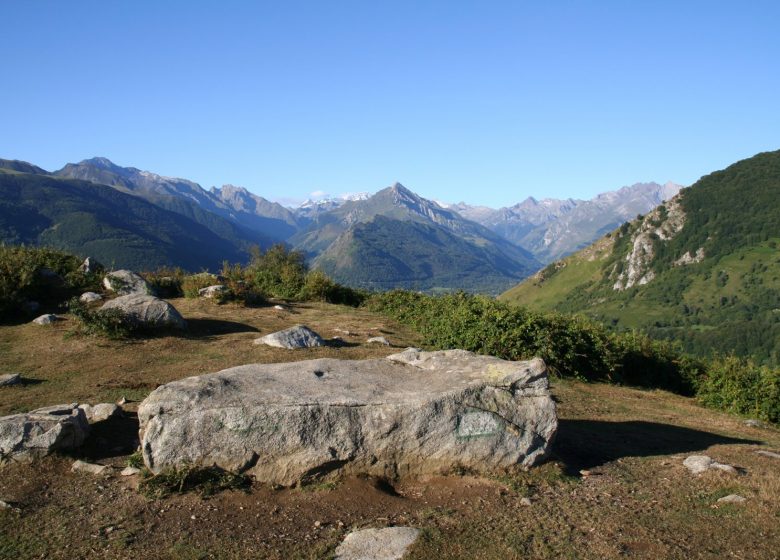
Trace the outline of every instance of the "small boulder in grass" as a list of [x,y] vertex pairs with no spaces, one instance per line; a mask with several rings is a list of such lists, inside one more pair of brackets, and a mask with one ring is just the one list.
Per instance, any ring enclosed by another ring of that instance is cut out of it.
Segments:
[[17,385],[21,384],[22,380],[20,373],[12,373],[8,374],[0,375],[0,387]]
[[722,497],[717,500],[718,503],[739,504],[746,502],[747,500],[746,498],[737,494],[731,494],[726,496]]
[[336,550],[335,555],[336,560],[399,560],[403,557],[407,550],[418,538],[420,533],[419,529],[408,527],[389,527],[379,529],[371,528],[354,531],[348,534]]
[[53,314],[45,314],[38,317],[31,322],[33,323],[42,326],[50,325],[54,323],[60,318]]
[[107,420],[114,417],[118,417],[122,415],[122,410],[117,404],[111,403],[100,403],[95,405],[83,404],[79,405],[79,408],[83,410],[90,424]]
[[390,342],[384,337],[382,336],[378,336],[376,337],[368,338],[367,343],[372,344],[380,344],[386,346],[390,346]]
[[207,298],[211,299],[220,297],[226,294],[228,290],[226,286],[219,284],[221,285],[214,285],[203,288],[198,291],[199,297]]
[[263,344],[274,347],[289,349],[293,349],[324,346],[325,342],[318,334],[309,328],[303,325],[298,325],[293,327],[264,336],[255,340],[253,344]]
[[103,300],[103,296],[95,292],[85,292],[79,297],[79,301],[82,303],[88,304]]
[[693,474],[701,474],[709,470],[720,470],[732,474],[737,474],[737,470],[733,466],[715,461],[708,456],[700,455],[694,455],[687,457],[682,464]]
[[102,465],[91,463],[79,460],[76,460],[73,464],[71,468],[72,472],[82,472],[95,475],[101,475],[106,473],[110,468],[110,467],[106,465]]

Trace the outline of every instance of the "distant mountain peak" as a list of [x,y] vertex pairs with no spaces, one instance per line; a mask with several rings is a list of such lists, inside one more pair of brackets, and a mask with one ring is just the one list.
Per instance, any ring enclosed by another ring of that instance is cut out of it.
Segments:
[[105,157],[98,156],[87,159],[85,159],[79,162],[79,165],[88,165],[99,168],[113,171],[119,169],[124,169],[114,163],[109,159]]

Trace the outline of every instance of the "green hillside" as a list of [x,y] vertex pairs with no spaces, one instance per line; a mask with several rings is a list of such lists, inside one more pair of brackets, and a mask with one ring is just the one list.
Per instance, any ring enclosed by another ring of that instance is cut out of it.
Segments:
[[11,245],[23,244],[48,246],[95,258],[107,266],[149,269],[165,266],[179,266],[192,270],[219,267],[224,260],[247,261],[249,245],[262,241],[260,237],[249,235],[218,217],[188,206],[173,212],[112,188],[79,180],[63,179],[37,173],[27,173],[3,168],[0,174],[0,243]]
[[555,263],[500,296],[502,300],[536,309],[585,314],[620,330],[639,329],[657,338],[679,341],[685,350],[701,355],[733,352],[773,366],[780,362],[780,155],[778,151],[759,154],[704,177],[677,197],[647,215],[623,226],[582,251]]

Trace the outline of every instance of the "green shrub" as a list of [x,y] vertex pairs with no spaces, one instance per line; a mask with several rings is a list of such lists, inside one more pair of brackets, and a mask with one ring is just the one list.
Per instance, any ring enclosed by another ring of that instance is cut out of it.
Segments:
[[337,283],[332,280],[323,272],[319,270],[315,270],[307,273],[304,285],[301,291],[300,298],[306,301],[321,301],[334,304],[338,304],[354,306],[358,306],[363,303],[367,296],[367,292],[347,287]]
[[705,405],[773,422],[780,422],[780,369],[755,365],[751,360],[731,356],[714,359],[710,364],[698,390],[698,398]]
[[199,290],[217,284],[217,280],[214,275],[206,272],[196,274],[183,277],[181,284],[182,292],[184,297],[192,299],[199,297]]
[[88,290],[99,290],[102,273],[100,268],[88,274],[78,270],[84,260],[73,255],[52,249],[15,246],[0,246],[0,321],[22,316],[24,302],[37,301],[43,308],[55,309],[65,303],[69,298]]
[[183,282],[186,276],[185,271],[178,267],[172,268],[168,267],[164,267],[151,272],[145,272],[143,276],[156,296],[164,299],[182,297],[184,296],[183,287]]
[[306,274],[308,270],[303,253],[299,251],[292,251],[282,244],[278,244],[271,247],[264,253],[256,250],[246,272],[253,289],[266,296],[287,299],[296,299],[300,296],[305,283]]
[[163,498],[176,493],[183,493],[193,491],[198,493],[202,496],[210,496],[224,490],[239,489],[247,490],[251,484],[251,479],[244,475],[232,473],[216,467],[202,468],[191,466],[187,466],[176,469],[168,469],[156,475],[148,475],[139,483],[139,491],[150,498]]
[[139,329],[132,321],[128,321],[126,314],[119,309],[92,309],[74,297],[68,303],[69,311],[79,322],[81,331],[85,334],[103,336],[112,339],[126,339],[138,334]]

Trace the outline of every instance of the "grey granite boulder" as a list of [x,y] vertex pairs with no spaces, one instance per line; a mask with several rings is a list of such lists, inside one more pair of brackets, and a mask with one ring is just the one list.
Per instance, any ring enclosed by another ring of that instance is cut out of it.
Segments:
[[708,456],[700,455],[694,455],[687,457],[682,464],[693,474],[701,474],[709,470],[720,470],[732,474],[736,474],[737,470],[733,466],[715,461]]
[[226,286],[222,285],[212,285],[198,290],[198,296],[206,298],[217,298],[223,295],[228,291]]
[[0,462],[11,460],[18,461],[28,461],[48,454],[54,451],[64,451],[76,449],[82,444],[89,431],[89,425],[83,410],[79,409],[77,403],[41,408],[28,413],[0,417]]
[[386,346],[390,346],[390,343],[385,337],[381,336],[376,336],[378,337],[373,337],[369,338],[366,342],[370,344],[378,344]]
[[79,298],[80,303],[88,303],[86,304],[93,303],[99,301],[103,299],[102,295],[94,292],[84,292]]
[[17,385],[22,383],[21,373],[12,373],[10,374],[6,374],[0,375],[0,387]]
[[128,270],[118,270],[107,273],[103,280],[103,284],[106,290],[114,292],[120,295],[137,294],[142,294],[144,295],[151,294],[151,290],[147,282],[140,275]]
[[141,327],[155,329],[161,328],[186,329],[186,322],[176,309],[172,305],[165,301],[150,295],[136,294],[131,294],[116,298],[107,302],[102,306],[101,310],[117,309],[124,313],[128,321]]
[[556,408],[549,391],[546,366],[542,360],[511,362],[458,350],[427,352],[409,350],[381,359],[357,361],[322,359],[291,363],[247,365],[172,382],[157,388],[141,404],[138,411],[144,461],[153,472],[184,465],[217,466],[235,472],[248,472],[263,482],[290,485],[336,473],[394,477],[448,472],[458,467],[484,473],[534,465],[545,458],[557,429]]
[[348,534],[336,550],[335,555],[335,560],[400,560],[409,548],[418,539],[420,531],[416,528],[406,527],[388,527],[380,529],[365,529],[354,531]]
[[122,409],[117,405],[113,403],[101,403],[94,405],[84,404],[78,405],[84,412],[87,419],[90,424],[107,420],[110,418],[122,416]]
[[299,325],[264,336],[255,340],[253,344],[263,344],[274,347],[290,349],[294,349],[308,347],[315,347],[324,346],[324,340],[314,331],[303,325]]
[[52,324],[59,320],[59,317],[53,314],[45,314],[38,317],[31,322],[35,324],[43,326]]

